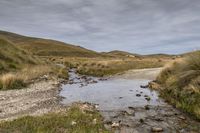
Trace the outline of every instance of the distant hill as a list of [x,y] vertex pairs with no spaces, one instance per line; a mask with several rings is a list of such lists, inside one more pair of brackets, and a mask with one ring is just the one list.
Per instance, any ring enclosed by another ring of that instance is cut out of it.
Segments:
[[79,46],[76,46],[62,42],[57,41],[48,39],[44,39],[38,38],[28,37],[4,31],[0,31],[0,37],[3,37],[11,41],[17,46],[35,55],[44,56],[66,56],[85,57],[92,57],[103,56],[103,55],[94,51],[83,48]]
[[143,55],[132,53],[124,51],[115,50],[113,51],[107,52],[103,52],[103,54],[114,57],[119,57],[123,58],[127,57],[132,58],[141,58],[139,59],[144,58],[159,58],[157,59],[164,58],[168,58],[177,57],[175,55],[161,54],[157,54]]
[[15,46],[14,44],[5,38],[0,37],[0,74],[3,71],[12,70],[16,69],[25,64],[36,64],[40,61],[37,59],[33,56]]
[[114,51],[106,52],[101,52],[104,54],[109,56],[118,57],[131,57],[136,58],[134,57],[139,57],[142,55],[136,54],[135,54],[123,51],[115,50]]

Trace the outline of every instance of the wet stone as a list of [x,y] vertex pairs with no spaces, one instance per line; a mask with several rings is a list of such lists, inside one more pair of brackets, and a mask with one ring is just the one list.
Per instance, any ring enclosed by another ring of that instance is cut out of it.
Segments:
[[145,110],[150,110],[150,109],[149,105],[145,105]]
[[144,98],[148,101],[150,101],[152,99],[149,97]]
[[148,85],[142,85],[139,87],[144,88],[148,88]]
[[142,95],[140,94],[136,94],[137,97],[140,97]]

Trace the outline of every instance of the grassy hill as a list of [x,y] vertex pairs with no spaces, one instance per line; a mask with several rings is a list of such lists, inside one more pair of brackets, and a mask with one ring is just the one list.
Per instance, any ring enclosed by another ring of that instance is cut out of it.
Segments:
[[4,71],[4,72],[7,71],[14,70],[19,68],[24,64],[35,64],[39,62],[39,60],[34,57],[30,55],[26,52],[25,51],[20,49],[17,47],[11,42],[4,38],[0,38],[0,73]]
[[0,37],[3,37],[11,41],[17,46],[25,50],[34,54],[34,55],[45,56],[62,56],[85,57],[96,57],[101,56],[103,55],[94,51],[83,48],[79,46],[75,46],[70,44],[66,44],[66,43],[48,39],[44,39],[38,38],[28,37],[20,35],[13,33],[2,31],[0,31]]

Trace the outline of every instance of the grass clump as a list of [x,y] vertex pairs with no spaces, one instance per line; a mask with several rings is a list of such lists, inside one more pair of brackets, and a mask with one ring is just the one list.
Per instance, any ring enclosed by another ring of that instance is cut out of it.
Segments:
[[182,109],[187,112],[194,115],[196,118],[200,119],[200,68],[200,51],[197,51],[181,60],[175,62],[169,66],[166,67],[160,74],[157,78],[157,82],[160,84],[163,89],[161,91],[161,96],[162,96],[177,107]]
[[67,77],[68,75],[67,71],[64,73],[63,69],[59,74],[57,71],[60,69],[53,67],[55,66],[47,65],[27,65],[22,69],[16,72],[11,72],[5,73],[0,75],[0,90],[18,89],[21,89],[27,85],[35,81],[36,80],[38,80],[45,75],[46,75],[45,77],[51,78],[51,76],[57,76],[57,73],[58,73],[59,76],[62,75],[62,78]]
[[7,74],[5,74],[0,77],[0,89],[6,90],[9,89],[18,89],[25,86],[24,80],[20,77],[17,77],[16,75],[9,73]]
[[68,69],[64,67],[65,68],[60,68],[58,71],[57,77],[58,76],[60,78],[64,79],[68,79],[69,77],[68,73]]
[[32,116],[28,116],[18,119],[12,121],[2,122],[0,124],[0,132],[3,133],[9,133],[13,132],[22,133],[100,133],[98,132],[104,133],[108,133],[108,131],[104,128],[100,114],[96,111],[91,113],[87,112],[83,112],[80,108],[75,106],[76,107],[72,107],[67,111],[63,112],[46,114],[47,115],[34,117]]

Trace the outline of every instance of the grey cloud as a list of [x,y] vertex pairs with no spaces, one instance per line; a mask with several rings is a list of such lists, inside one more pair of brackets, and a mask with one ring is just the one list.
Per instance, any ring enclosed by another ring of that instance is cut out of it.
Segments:
[[0,0],[0,29],[38,37],[42,37],[60,40],[63,41],[80,45],[84,47],[99,51],[107,51],[116,49],[139,53],[143,54],[164,52],[169,53],[179,53],[191,50],[200,47],[200,24],[199,26],[200,18],[199,14],[200,12],[200,0],[109,0],[105,1],[99,0],[34,0]]

